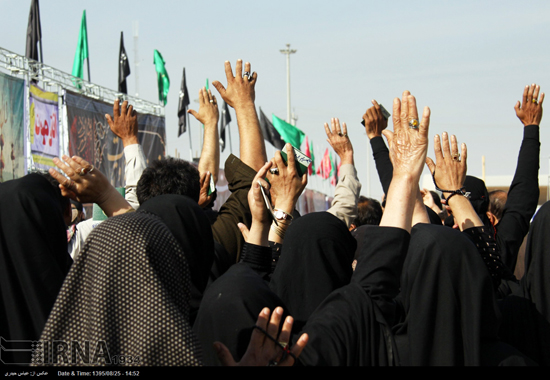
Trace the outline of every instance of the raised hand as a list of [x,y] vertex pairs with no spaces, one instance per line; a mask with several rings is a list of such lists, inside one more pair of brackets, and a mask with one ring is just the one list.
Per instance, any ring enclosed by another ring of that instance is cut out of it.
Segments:
[[353,164],[353,147],[347,133],[347,128],[346,123],[343,123],[341,128],[340,123],[338,118],[331,118],[331,125],[332,129],[328,127],[328,123],[324,124],[326,135],[327,133],[327,140],[336,153],[340,158],[342,164]]
[[199,92],[199,108],[198,112],[191,109],[187,111],[206,127],[217,127],[219,115],[218,105],[215,97],[210,90],[206,90],[205,88],[201,88]]
[[283,312],[282,307],[277,307],[272,314],[269,308],[265,308],[260,312],[247,349],[240,362],[236,363],[226,346],[219,342],[213,344],[222,365],[227,366],[292,366],[307,344],[308,340],[308,334],[302,334],[294,346],[289,348],[291,331],[293,323],[293,318],[289,315],[285,320],[279,334],[279,327]]
[[517,116],[523,124],[524,126],[531,125],[539,125],[542,118],[543,111],[542,106],[544,98],[544,93],[540,93],[540,101],[539,96],[540,86],[533,84],[530,86],[525,86],[523,94],[523,101],[520,105],[520,101],[517,102],[514,108]]
[[241,59],[236,62],[235,75],[233,73],[231,65],[229,61],[225,61],[225,69],[227,81],[227,89],[218,81],[213,81],[212,84],[218,91],[226,103],[233,108],[253,104],[255,100],[255,86],[257,79],[257,72],[251,73],[251,66],[249,62],[246,62],[244,66],[245,72],[243,75],[243,63]]
[[288,165],[285,164],[279,151],[275,151],[275,155],[271,161],[273,164],[272,169],[277,169],[277,174],[269,173],[267,177],[271,185],[271,197],[274,207],[282,210],[290,214],[294,209],[296,203],[300,195],[307,185],[307,172],[299,176],[296,165],[297,164],[293,148],[291,144],[287,143],[284,148],[287,154]]
[[[447,133],[443,131],[441,139],[439,135],[435,135],[434,140],[434,149],[436,161],[435,164],[432,159],[427,156],[426,163],[433,176],[437,187],[441,190],[447,190],[454,191],[462,188],[466,177],[467,167],[467,149],[466,144],[461,143],[461,152],[459,152],[456,135],[451,135],[449,144],[449,138]],[[443,192],[446,197],[449,193]]]
[[377,100],[372,100],[373,106],[368,109],[363,116],[364,123],[366,132],[369,139],[382,135],[382,131],[386,129],[387,125],[387,119],[383,115],[380,106],[376,101]]
[[77,156],[71,158],[67,156],[62,156],[65,163],[56,157],[53,160],[56,166],[66,174],[67,178],[53,168],[49,169],[49,173],[60,183],[60,188],[63,196],[76,200],[82,203],[96,203],[100,206],[107,216],[112,216],[132,210],[132,208],[120,193],[113,187],[105,176],[96,168],[85,160]]
[[115,99],[113,106],[113,118],[108,113],[105,116],[111,129],[114,134],[121,138],[124,147],[134,144],[138,144],[138,127],[137,114],[132,105],[128,105],[128,101],[124,101],[121,107],[119,99]]
[[411,95],[409,91],[404,91],[401,102],[398,98],[394,99],[393,108],[393,132],[386,130],[382,131],[383,135],[387,138],[388,142],[390,159],[393,165],[394,177],[402,175],[410,176],[417,181],[419,180],[426,158],[428,143],[428,133],[430,117],[430,109],[425,107],[423,113],[422,118],[419,122],[416,101],[415,97]]

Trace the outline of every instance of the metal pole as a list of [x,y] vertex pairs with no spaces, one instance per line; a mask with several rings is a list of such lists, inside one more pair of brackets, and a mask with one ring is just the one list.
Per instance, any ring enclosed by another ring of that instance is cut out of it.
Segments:
[[286,44],[287,48],[286,49],[282,49],[279,51],[287,56],[287,111],[287,121],[290,125],[291,123],[291,111],[290,90],[290,54],[294,54],[298,51],[294,49],[292,51],[290,48],[290,44]]

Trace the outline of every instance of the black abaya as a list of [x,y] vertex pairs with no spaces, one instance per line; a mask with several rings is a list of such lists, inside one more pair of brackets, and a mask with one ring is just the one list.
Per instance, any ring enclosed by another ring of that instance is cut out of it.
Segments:
[[[44,177],[38,174],[30,174],[22,178],[5,182],[0,185],[0,336],[6,340],[38,340],[63,282],[72,262],[67,250],[66,226],[63,217],[63,202],[61,192]],[[16,357],[11,356],[12,352],[4,351],[2,357],[3,363],[30,363],[29,355],[22,353]]]

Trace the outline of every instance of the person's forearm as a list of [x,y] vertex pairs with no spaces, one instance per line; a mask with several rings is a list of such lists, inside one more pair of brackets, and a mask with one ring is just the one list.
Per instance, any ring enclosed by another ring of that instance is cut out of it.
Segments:
[[247,102],[249,103],[236,105],[235,109],[239,131],[240,139],[240,157],[241,161],[252,168],[257,171],[267,162],[267,157],[264,139],[260,127],[258,118],[255,107],[254,102]]
[[217,125],[204,125],[204,137],[201,155],[198,166],[198,169],[201,175],[206,172],[210,172],[213,177],[213,180],[215,184],[217,183],[219,171],[220,154],[219,145],[219,135]]
[[128,202],[124,198],[115,188],[111,186],[106,192],[102,198],[102,199],[97,202],[98,206],[102,209],[107,216],[110,217],[126,213],[134,210]]
[[412,226],[416,225],[418,223],[425,223],[429,224],[430,220],[428,214],[426,210],[426,206],[423,201],[422,195],[421,195],[420,191],[417,191],[416,199],[415,201],[412,219]]
[[407,174],[395,175],[394,176],[389,187],[386,199],[386,206],[381,221],[380,226],[384,226],[400,228],[410,232],[412,227],[412,219],[416,197],[419,190],[418,184],[415,178]]
[[461,231],[474,227],[479,227],[484,226],[483,222],[475,211],[470,201],[465,197],[458,194],[453,196],[448,200],[448,204],[451,208],[453,215],[458,226]]

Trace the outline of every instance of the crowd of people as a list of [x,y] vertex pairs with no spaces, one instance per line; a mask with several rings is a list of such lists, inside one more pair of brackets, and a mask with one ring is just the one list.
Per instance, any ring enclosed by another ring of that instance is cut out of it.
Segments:
[[[550,222],[550,205],[545,204],[538,210],[539,131],[544,95],[536,84],[527,86],[515,109],[524,131],[515,175],[508,192],[488,192],[483,180],[467,175],[467,146],[446,132],[434,135],[434,159],[428,157],[430,109],[426,106],[419,115],[415,97],[406,91],[392,103],[392,131],[387,129],[388,119],[375,100],[362,116],[385,197],[380,201],[362,196],[346,124],[335,118],[324,126],[328,141],[342,162],[332,205],[327,211],[300,215],[295,204],[307,184],[307,173],[300,176],[291,144],[285,146],[287,161],[278,150],[272,158],[268,158],[255,105],[256,73],[239,59],[234,69],[225,61],[226,86],[217,81],[212,83],[223,100],[236,111],[240,143],[239,158],[231,154],[224,165],[231,195],[217,211],[212,208],[216,193],[208,189],[217,182],[219,166],[218,101],[210,90],[200,89],[198,111],[189,111],[204,127],[204,144],[198,166],[170,157],[147,164],[139,141],[136,110],[126,102],[114,101],[113,115],[105,115],[113,133],[124,142],[126,194],[119,193],[99,170],[78,156],[53,159],[59,170],[32,174],[0,184],[0,336],[6,341],[42,341],[44,355],[30,358],[26,352],[3,352],[3,362],[38,365],[253,366],[523,366],[550,364],[550,260],[545,256],[546,224]],[[96,203],[109,218],[102,221],[82,218],[82,203]],[[419,179],[426,164],[433,176],[436,192],[419,188]]]

